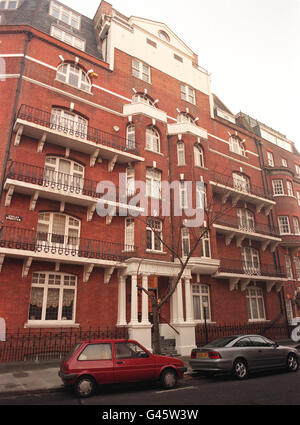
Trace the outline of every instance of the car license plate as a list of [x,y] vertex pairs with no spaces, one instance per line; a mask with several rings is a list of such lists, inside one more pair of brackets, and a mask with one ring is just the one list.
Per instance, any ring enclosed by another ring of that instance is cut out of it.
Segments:
[[208,358],[208,353],[197,353],[197,358]]

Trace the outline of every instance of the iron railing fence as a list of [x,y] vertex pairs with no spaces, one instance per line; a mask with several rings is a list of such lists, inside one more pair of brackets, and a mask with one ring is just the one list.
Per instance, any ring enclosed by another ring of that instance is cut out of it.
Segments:
[[197,346],[200,346],[212,341],[215,339],[226,336],[237,335],[249,335],[251,334],[264,336],[272,340],[280,341],[281,340],[289,340],[291,333],[293,329],[293,326],[285,324],[274,324],[271,326],[263,322],[261,323],[237,324],[221,325],[207,324],[206,328],[204,324],[197,325],[195,329],[196,335],[196,342]]
[[108,328],[104,329],[84,329],[80,328],[76,329],[59,329],[55,330],[31,329],[6,330],[6,342],[0,342],[0,363],[22,362],[29,361],[44,361],[59,360],[66,356],[74,346],[82,341],[102,340],[113,339],[128,339],[128,332],[127,328],[116,328],[112,329]]
[[139,144],[135,141],[130,140],[117,135],[106,132],[102,130],[91,127],[87,125],[80,124],[76,121],[60,117],[57,114],[45,111],[23,104],[20,108],[17,115],[17,119],[33,123],[64,134],[70,137],[77,137],[94,143],[125,152],[133,153],[139,156]]
[[214,171],[210,172],[210,180],[214,181],[214,182],[224,186],[238,191],[245,194],[248,194],[274,201],[274,196],[270,193],[265,191],[263,187],[255,185],[247,181],[236,180],[232,175],[227,175]]
[[56,254],[71,257],[76,257],[90,259],[97,259],[111,261],[117,261],[122,262],[131,257],[137,248],[132,245],[126,245],[107,241],[90,239],[69,235],[49,233],[33,230],[10,226],[2,226],[0,229],[0,248],[4,248],[32,252],[39,252],[47,254]]
[[272,228],[267,224],[246,220],[240,218],[236,215],[223,214],[223,215],[215,220],[215,224],[233,228],[247,233],[256,233],[270,236],[280,238],[280,232],[278,227],[274,227]]
[[218,272],[220,273],[241,274],[255,276],[261,276],[281,278],[285,278],[286,276],[284,269],[282,267],[276,266],[273,264],[260,264],[253,261],[225,259],[223,258],[220,265]]
[[[109,201],[126,203],[129,197],[135,196],[136,192],[132,187],[127,187],[125,179],[124,181],[124,187],[120,189],[120,187],[112,182],[105,181],[102,189],[101,185],[101,181],[96,181],[50,169],[46,167],[44,168],[29,164],[15,161],[12,161],[9,166],[6,179],[9,179],[40,186],[70,194],[88,196],[94,198],[104,198]],[[99,190],[107,192],[100,195]]]

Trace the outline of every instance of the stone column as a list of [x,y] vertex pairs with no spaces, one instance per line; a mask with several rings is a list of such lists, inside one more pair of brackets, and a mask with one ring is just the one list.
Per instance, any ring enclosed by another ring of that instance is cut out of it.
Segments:
[[182,280],[180,280],[177,285],[176,291],[177,295],[177,316],[176,323],[184,323],[183,309],[183,305],[182,286]]
[[[142,292],[142,324],[148,325],[150,324],[149,319],[149,298],[147,294],[143,291]],[[142,278],[142,285],[145,290],[148,290],[148,275],[143,275]]]
[[119,277],[118,296],[118,319],[117,326],[125,326],[127,325],[126,318],[126,276],[120,273],[119,272],[118,279]]
[[185,278],[185,293],[186,311],[186,322],[189,323],[194,323],[193,315],[192,302],[191,289],[190,278]]
[[137,284],[137,274],[133,274],[131,277],[131,316],[130,325],[133,325],[138,324],[138,300],[137,293],[138,295]]

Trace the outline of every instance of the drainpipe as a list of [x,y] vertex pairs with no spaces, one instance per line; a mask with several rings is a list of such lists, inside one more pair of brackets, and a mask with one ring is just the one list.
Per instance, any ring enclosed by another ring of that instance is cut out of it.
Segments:
[[12,142],[13,134],[14,123],[15,123],[18,104],[20,95],[25,66],[25,62],[29,43],[33,37],[33,33],[26,31],[27,36],[24,45],[23,56],[20,68],[20,73],[17,86],[12,115],[8,140],[3,163],[1,180],[0,187],[0,197],[2,196],[4,183],[10,152]]

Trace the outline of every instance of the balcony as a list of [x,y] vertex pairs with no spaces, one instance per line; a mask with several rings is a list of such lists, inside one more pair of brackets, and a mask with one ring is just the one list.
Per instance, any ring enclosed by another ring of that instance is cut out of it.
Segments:
[[279,244],[282,246],[291,249],[292,256],[293,255],[297,257],[300,249],[300,234],[281,234],[282,242]]
[[[38,198],[44,198],[60,202],[61,206],[59,211],[63,212],[66,203],[82,206],[87,208],[87,220],[91,221],[94,213],[101,197],[97,191],[98,182],[80,177],[51,170],[24,163],[14,161],[10,163],[8,170],[4,188],[7,192],[6,197],[5,206],[10,206],[13,194],[17,193],[31,197],[29,208],[32,212],[35,208]],[[120,211],[136,213],[141,213],[145,210],[141,208],[129,205],[126,193],[126,186],[122,189],[112,184],[111,193],[116,195],[116,199],[106,192],[105,197],[104,206],[116,211]],[[107,218],[107,223],[112,220],[108,213]],[[131,197],[135,193],[130,193]]]
[[[82,265],[84,268],[84,282],[88,282],[91,273],[94,267],[100,267],[105,269],[104,276],[105,281],[107,284],[115,268],[125,267],[124,262],[128,258],[133,256],[136,248],[132,246],[124,246],[123,244],[83,238],[59,234],[44,233],[33,230],[16,227],[4,226],[0,230],[0,272],[6,256],[24,260],[22,276],[27,278],[32,261],[45,261],[54,262],[59,270],[60,263],[65,263],[75,265]],[[128,253],[123,252],[128,250]]]
[[267,291],[270,292],[274,286],[279,293],[286,279],[286,275],[282,267],[277,267],[273,264],[256,264],[253,262],[240,260],[222,259],[218,272],[213,276],[216,278],[229,279],[230,290],[232,291],[238,289],[238,285],[240,282],[240,290],[245,291],[251,282],[262,281],[266,282]]
[[199,138],[204,139],[208,139],[208,135],[206,130],[190,122],[179,122],[172,124],[168,124],[168,135],[172,136],[173,135],[179,135],[190,134]]
[[269,246],[271,252],[275,252],[276,248],[281,241],[278,229],[271,230],[267,224],[255,223],[240,219],[237,215],[224,215],[219,218],[217,218],[213,226],[218,234],[221,234],[225,236],[225,243],[227,247],[235,237],[237,247],[241,248],[242,243],[245,239],[254,240],[260,242],[262,251],[265,251]]
[[134,102],[130,104],[125,104],[123,108],[123,114],[126,116],[130,116],[139,115],[139,114],[147,116],[152,119],[167,123],[167,113],[157,108],[156,107],[144,102]]
[[262,187],[258,186],[239,180],[235,180],[232,175],[230,176],[226,175],[216,172],[212,172],[210,176],[210,183],[214,192],[219,194],[222,199],[222,203],[225,204],[230,197],[233,204],[231,205],[236,206],[239,201],[248,202],[252,204],[256,205],[256,213],[258,214],[264,209],[265,214],[268,215],[273,207],[276,203],[275,202],[272,194],[265,193]]
[[101,130],[74,123],[74,121],[65,119],[61,120],[54,116],[50,113],[27,105],[22,105],[19,109],[14,127],[16,133],[15,146],[20,145],[22,135],[38,140],[38,151],[42,152],[45,142],[47,142],[90,155],[92,166],[98,157],[109,161],[109,168],[111,172],[115,163],[127,164],[129,162],[144,161],[139,152],[138,143],[133,143],[128,140],[117,135],[108,133]]

